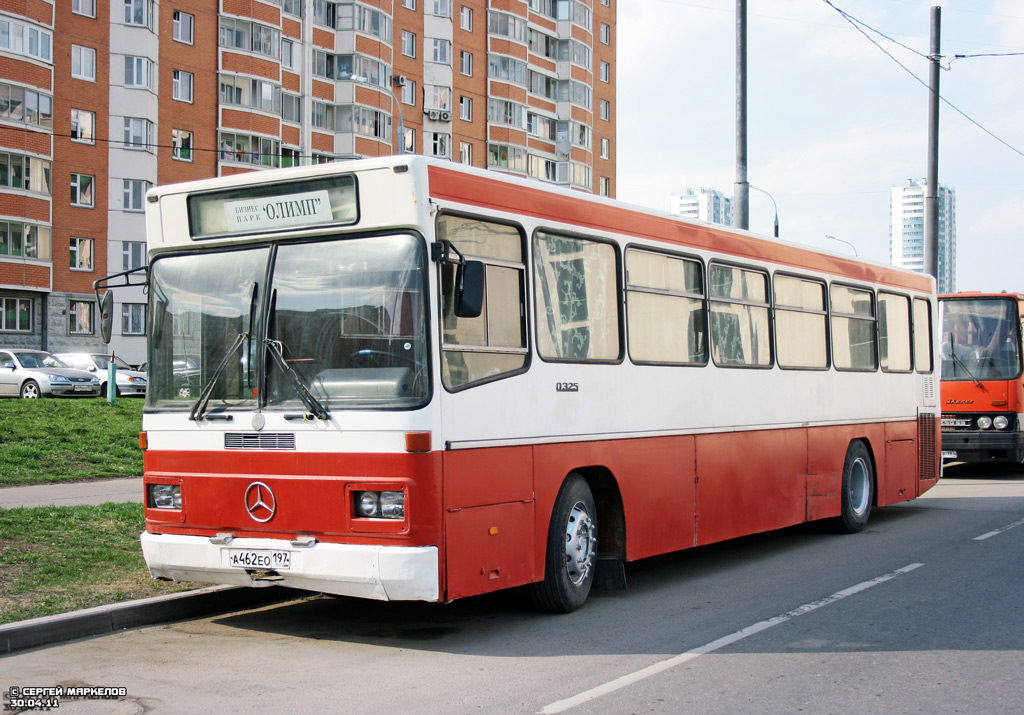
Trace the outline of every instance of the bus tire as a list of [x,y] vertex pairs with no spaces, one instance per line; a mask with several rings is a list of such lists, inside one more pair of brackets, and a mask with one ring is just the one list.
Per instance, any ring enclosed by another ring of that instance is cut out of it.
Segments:
[[597,538],[596,505],[590,488],[583,476],[574,472],[567,477],[560,490],[554,506],[549,526],[546,551],[544,580],[532,585],[532,600],[537,607],[545,611],[568,613],[580,608],[589,596],[597,564]]
[[841,514],[834,522],[835,529],[841,533],[856,533],[861,531],[866,525],[870,516],[874,494],[874,471],[870,454],[863,442],[858,440],[851,443],[848,449],[843,470],[841,490]]

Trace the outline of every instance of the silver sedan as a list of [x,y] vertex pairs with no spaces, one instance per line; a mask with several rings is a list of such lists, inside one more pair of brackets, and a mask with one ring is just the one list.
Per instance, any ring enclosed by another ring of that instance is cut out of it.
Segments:
[[100,395],[100,380],[88,372],[71,368],[49,353],[37,350],[17,349],[0,349],[0,396],[13,396],[28,399],[46,396],[82,396],[93,397]]

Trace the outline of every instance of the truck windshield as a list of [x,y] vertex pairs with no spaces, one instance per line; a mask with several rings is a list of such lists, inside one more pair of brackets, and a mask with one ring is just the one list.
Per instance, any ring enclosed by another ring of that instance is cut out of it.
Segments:
[[203,394],[199,417],[224,409],[263,407],[308,411],[311,394],[325,409],[382,408],[410,408],[426,401],[429,387],[424,295],[425,259],[420,240],[407,235],[268,245],[229,253],[171,256],[154,260],[151,270],[153,324],[147,401],[150,407],[191,409]]
[[1012,380],[1021,374],[1020,336],[1017,310],[1013,301],[999,298],[951,299],[941,301],[942,345],[942,380]]

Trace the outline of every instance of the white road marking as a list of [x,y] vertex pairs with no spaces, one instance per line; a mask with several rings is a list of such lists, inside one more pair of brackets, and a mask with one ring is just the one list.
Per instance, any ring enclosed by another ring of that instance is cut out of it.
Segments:
[[1015,522],[1011,523],[992,531],[986,533],[974,538],[974,540],[981,541],[992,537],[1011,529],[1024,524],[1024,518]]
[[681,664],[734,643],[784,622],[868,589],[923,566],[921,563],[913,563],[899,569],[840,591],[819,600],[798,607],[784,614],[759,622],[699,647],[625,675],[566,699],[547,705],[539,711],[542,715],[550,715],[563,712],[675,667]]

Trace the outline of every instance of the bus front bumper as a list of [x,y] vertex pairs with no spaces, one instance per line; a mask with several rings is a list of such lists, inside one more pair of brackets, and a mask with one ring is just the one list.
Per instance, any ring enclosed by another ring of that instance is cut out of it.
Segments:
[[297,546],[286,540],[246,538],[232,539],[226,543],[215,543],[208,537],[143,533],[140,538],[144,556],[151,574],[154,578],[259,587],[277,585],[332,594],[380,600],[439,601],[439,574],[437,547],[406,547],[315,543],[310,546]]
[[1020,463],[1024,462],[1024,432],[1017,431],[1005,432],[986,430],[988,431],[947,431],[942,433],[942,444],[943,460],[953,462],[1009,462]]

